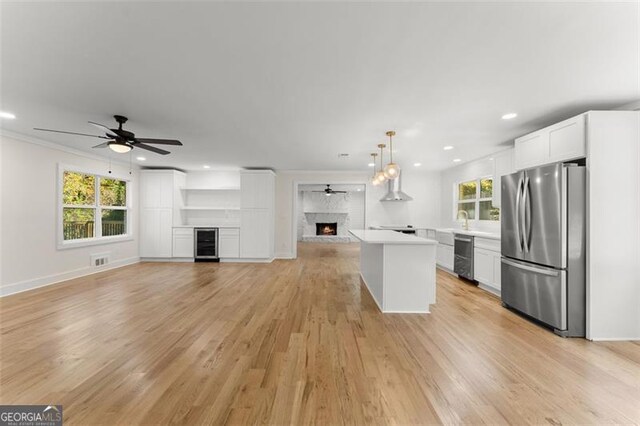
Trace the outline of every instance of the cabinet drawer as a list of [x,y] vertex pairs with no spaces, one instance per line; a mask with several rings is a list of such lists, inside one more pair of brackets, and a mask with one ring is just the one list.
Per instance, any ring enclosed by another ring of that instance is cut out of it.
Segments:
[[219,231],[219,236],[222,237],[230,236],[231,237],[239,237],[240,233],[240,229],[238,228],[220,228]]
[[454,245],[454,237],[453,232],[437,231],[436,232],[436,239],[440,244],[452,246]]
[[193,236],[194,232],[193,228],[173,228],[173,235],[176,236],[180,235],[181,236],[185,236],[189,235]]
[[499,240],[490,239],[478,237],[476,237],[474,243],[474,247],[487,250],[497,252],[499,255],[501,252],[501,241]]

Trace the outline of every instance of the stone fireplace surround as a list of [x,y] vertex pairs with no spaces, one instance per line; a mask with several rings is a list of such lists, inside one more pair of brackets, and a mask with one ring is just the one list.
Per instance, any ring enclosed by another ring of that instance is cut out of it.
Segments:
[[[348,210],[348,197],[343,194],[336,194],[329,197],[322,193],[304,191],[301,211],[302,229],[302,241],[309,242],[325,242],[346,243],[353,242],[348,232],[350,221]],[[316,223],[337,223],[337,235],[316,235]]]

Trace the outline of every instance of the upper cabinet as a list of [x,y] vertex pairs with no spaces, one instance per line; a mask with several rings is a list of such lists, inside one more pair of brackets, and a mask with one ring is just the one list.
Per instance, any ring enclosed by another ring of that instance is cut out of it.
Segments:
[[493,155],[494,161],[494,181],[492,195],[492,205],[499,208],[501,204],[501,177],[510,174],[514,172],[513,157],[513,149],[509,149]]
[[516,139],[514,152],[515,160],[515,169],[520,170],[547,164],[586,157],[586,126],[585,113],[577,116]]
[[255,170],[241,173],[241,196],[240,205],[241,209],[269,209],[273,208],[274,198],[274,175],[272,171],[266,170]]

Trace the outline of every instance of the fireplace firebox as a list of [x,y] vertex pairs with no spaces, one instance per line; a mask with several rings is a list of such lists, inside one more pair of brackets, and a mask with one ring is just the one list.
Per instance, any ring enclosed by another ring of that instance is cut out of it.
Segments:
[[321,223],[317,222],[316,225],[316,235],[321,236],[333,236],[337,235],[337,222],[331,223]]

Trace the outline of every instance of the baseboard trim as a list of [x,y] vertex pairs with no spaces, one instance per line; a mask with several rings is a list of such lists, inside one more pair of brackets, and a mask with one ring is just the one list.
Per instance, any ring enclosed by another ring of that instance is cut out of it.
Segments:
[[295,259],[294,254],[290,252],[288,253],[279,253],[275,255],[275,259],[286,260],[291,260]]
[[592,341],[596,342],[617,341],[640,341],[640,337],[627,337],[629,338],[621,337],[613,337],[609,338],[605,337],[597,337],[595,338],[591,337],[586,339]]
[[36,289],[59,283],[65,281],[91,275],[141,262],[139,256],[115,261],[103,267],[91,267],[89,266],[60,274],[56,274],[4,285],[0,289],[0,297],[3,297]]
[[479,282],[478,285],[479,288],[494,295],[498,297],[501,297],[501,291],[493,287]]

